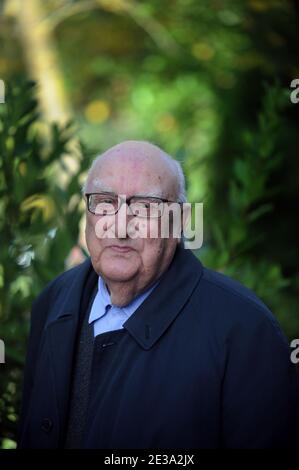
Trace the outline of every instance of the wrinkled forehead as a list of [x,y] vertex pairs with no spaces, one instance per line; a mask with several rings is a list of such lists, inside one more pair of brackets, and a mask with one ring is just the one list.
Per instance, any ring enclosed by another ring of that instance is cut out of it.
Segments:
[[173,172],[162,158],[138,156],[111,156],[101,158],[94,167],[88,179],[87,186],[88,192],[108,191],[129,196],[134,195],[154,195],[162,197],[174,197],[176,190],[176,180]]

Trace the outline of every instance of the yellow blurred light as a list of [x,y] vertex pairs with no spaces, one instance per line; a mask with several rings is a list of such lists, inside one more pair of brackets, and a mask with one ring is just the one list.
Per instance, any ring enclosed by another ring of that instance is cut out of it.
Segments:
[[9,66],[9,62],[4,58],[2,58],[4,57],[0,58],[0,68],[1,74],[6,72]]
[[123,0],[102,0],[98,3],[100,3],[102,8],[108,11],[117,12],[121,11],[127,7],[127,3]]
[[248,69],[252,68],[257,67],[263,64],[263,60],[262,56],[258,55],[258,53],[254,52],[250,53],[246,53],[235,57],[233,64],[237,69]]
[[192,45],[192,53],[197,59],[207,61],[212,59],[215,54],[215,50],[208,44],[203,42],[199,42],[201,43],[196,43]]
[[19,172],[21,176],[25,176],[27,172],[27,166],[25,162],[21,162],[19,165]]
[[267,10],[272,7],[271,6],[268,1],[258,0],[250,0],[249,3],[250,8],[258,12],[268,11]]
[[95,100],[88,104],[85,109],[85,115],[88,121],[92,123],[101,123],[107,120],[110,115],[111,111],[111,109],[109,105],[106,101],[102,100]]
[[12,151],[14,149],[15,143],[13,138],[12,137],[8,137],[5,142],[6,146],[6,148],[8,151]]
[[223,89],[229,89],[233,88],[236,82],[236,78],[235,77],[232,73],[226,72],[220,72],[215,76],[215,80],[218,86]]
[[171,114],[167,113],[168,114],[165,114],[158,119],[155,125],[156,129],[160,132],[165,133],[163,132],[168,132],[172,130],[176,127],[177,123],[176,120]]
[[24,212],[28,211],[33,209],[42,211],[43,217],[45,221],[46,221],[50,220],[54,213],[55,209],[54,204],[51,198],[45,195],[37,194],[36,194],[29,197],[22,202],[21,207],[21,211]]

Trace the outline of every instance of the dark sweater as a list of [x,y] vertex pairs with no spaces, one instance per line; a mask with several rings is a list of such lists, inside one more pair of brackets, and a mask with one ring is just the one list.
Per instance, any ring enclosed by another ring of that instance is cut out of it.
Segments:
[[[65,436],[65,448],[82,448],[84,440],[86,419],[89,409],[89,405],[93,398],[93,390],[98,382],[104,383],[104,379],[109,373],[112,361],[112,357],[116,352],[116,348],[111,347],[117,345],[118,339],[127,331],[122,329],[103,333],[94,338],[93,324],[88,323],[90,313],[93,302],[97,292],[97,285],[94,285],[94,277],[93,275],[88,279],[81,305],[81,310],[80,315],[81,319],[77,337],[76,350],[72,374],[72,383],[70,393],[70,399],[68,417]],[[102,380],[98,378],[101,376]]]

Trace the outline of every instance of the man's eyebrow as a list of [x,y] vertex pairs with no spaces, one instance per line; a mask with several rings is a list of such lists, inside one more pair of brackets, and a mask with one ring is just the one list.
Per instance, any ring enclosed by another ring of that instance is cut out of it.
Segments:
[[111,193],[116,194],[114,190],[111,187],[107,186],[106,186],[98,181],[98,179],[97,178],[92,181],[92,185],[91,186],[97,191],[103,192],[107,192]]
[[[115,195],[119,194],[120,195],[122,193],[116,193],[114,189],[101,183],[96,177],[92,182],[92,186],[94,187],[96,191],[110,193]],[[133,195],[130,197],[152,197],[163,198],[163,194],[161,190],[159,189],[153,189],[152,191],[139,193]]]
[[154,197],[160,198],[164,197],[163,196],[161,191],[153,191],[155,192],[144,193],[134,194],[134,197],[151,197],[156,198]]

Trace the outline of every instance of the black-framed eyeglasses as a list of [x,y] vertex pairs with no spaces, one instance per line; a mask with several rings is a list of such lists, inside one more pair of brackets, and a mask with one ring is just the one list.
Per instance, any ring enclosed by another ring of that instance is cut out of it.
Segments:
[[129,198],[124,198],[115,194],[107,192],[102,192],[100,193],[89,193],[85,194],[87,202],[87,207],[89,212],[95,215],[103,216],[108,215],[115,215],[120,209],[123,203],[127,204],[132,215],[144,218],[158,218],[163,215],[164,203],[176,203],[181,204],[181,202],[168,200],[159,197],[139,196],[133,196]]

